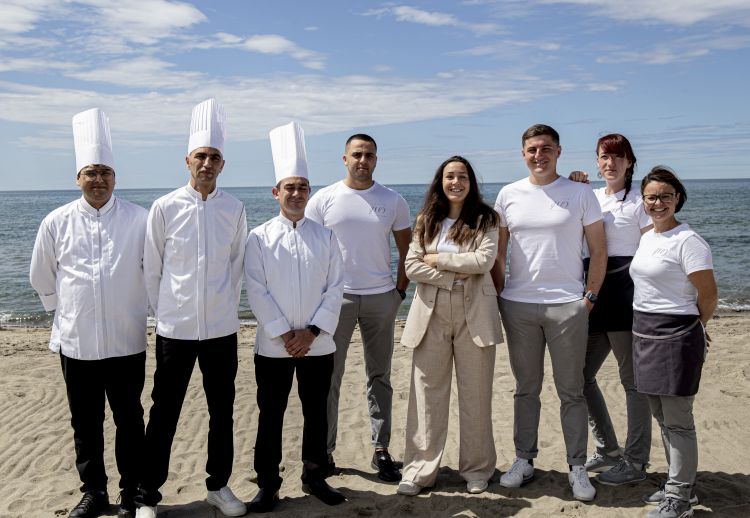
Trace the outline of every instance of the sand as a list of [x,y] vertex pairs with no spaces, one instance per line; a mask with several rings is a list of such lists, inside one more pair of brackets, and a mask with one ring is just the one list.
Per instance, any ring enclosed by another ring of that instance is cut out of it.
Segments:
[[[469,496],[457,471],[458,443],[457,410],[454,386],[449,437],[437,486],[416,498],[395,495],[396,485],[380,482],[369,466],[372,453],[365,400],[363,360],[360,337],[355,334],[342,390],[338,444],[335,459],[342,472],[329,479],[330,484],[342,490],[349,502],[332,508],[305,494],[300,489],[301,408],[294,388],[285,420],[281,501],[273,514],[292,517],[353,516],[494,516],[544,517],[549,516],[644,516],[649,509],[640,502],[641,495],[655,490],[665,478],[666,464],[656,425],[648,479],[640,484],[615,488],[595,484],[598,493],[594,503],[575,502],[568,486],[558,402],[547,361],[540,431],[536,481],[522,488],[510,490],[498,485],[498,477],[513,462],[512,423],[512,400],[514,384],[505,347],[497,348],[493,419],[498,457],[497,470],[487,493]],[[58,357],[47,350],[48,329],[4,329],[0,331],[0,480],[0,516],[66,516],[80,498],[69,415]],[[733,314],[713,320],[708,328],[715,341],[710,350],[695,408],[700,454],[696,516],[750,516],[750,348],[750,315]],[[159,517],[204,517],[223,516],[205,502],[205,446],[208,418],[197,367],[182,412],[172,453],[169,478],[162,491],[165,496],[159,508]],[[255,331],[251,326],[242,329],[235,415],[235,462],[230,484],[239,498],[249,502],[257,491],[252,466],[257,417],[251,344]],[[391,451],[399,459],[403,453],[405,418],[409,387],[410,351],[397,344],[393,360],[394,421]],[[614,361],[610,356],[598,377],[621,440],[625,434],[625,404]],[[113,455],[114,428],[109,411],[105,425],[109,490],[113,504],[118,493],[118,478]],[[143,393],[144,409],[149,410],[154,366],[152,333],[149,338],[146,386]],[[118,507],[112,504],[108,514],[115,515]]]

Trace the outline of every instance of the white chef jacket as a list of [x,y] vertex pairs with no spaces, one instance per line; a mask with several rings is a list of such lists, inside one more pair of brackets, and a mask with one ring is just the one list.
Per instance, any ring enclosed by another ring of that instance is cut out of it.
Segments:
[[30,269],[30,282],[38,293],[46,310],[55,312],[49,348],[70,358],[84,360],[94,360],[138,354],[146,349],[146,328],[147,302],[143,272],[143,243],[148,212],[140,206],[112,196],[104,206],[97,210],[82,197],[53,211],[45,217],[40,226],[33,250]]
[[344,287],[343,261],[338,242],[332,231],[305,217],[295,223],[280,215],[252,230],[247,239],[244,270],[249,304],[258,321],[258,329],[256,335],[255,353],[269,357],[290,357],[285,348],[281,335],[293,329],[303,329],[313,324],[322,330],[313,342],[307,356],[318,356],[333,353],[336,347],[332,336],[337,328]]
[[239,328],[238,308],[241,289],[244,249],[247,227],[244,205],[241,201],[217,188],[204,201],[201,194],[188,184],[156,200],[149,211],[144,250],[144,269],[149,302],[157,320],[157,334],[167,338],[186,340],[204,340],[226,336],[237,332]]

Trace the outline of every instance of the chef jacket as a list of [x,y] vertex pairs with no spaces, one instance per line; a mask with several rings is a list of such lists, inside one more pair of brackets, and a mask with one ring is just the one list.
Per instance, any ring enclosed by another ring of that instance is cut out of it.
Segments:
[[144,208],[113,196],[104,206],[97,210],[82,197],[53,211],[45,217],[40,226],[33,250],[30,269],[30,282],[38,293],[46,310],[55,312],[49,348],[72,359],[95,360],[136,354],[146,350],[146,329],[147,303],[143,272],[143,246],[147,214]]
[[226,336],[237,332],[239,328],[238,309],[241,288],[244,251],[247,227],[244,205],[241,201],[217,188],[204,201],[201,194],[188,184],[156,200],[148,215],[144,254],[144,268],[148,298],[157,321],[156,333],[166,338],[185,340],[204,340]]
[[303,329],[310,325],[316,325],[322,331],[312,344],[307,356],[317,356],[333,353],[336,349],[332,336],[337,328],[344,288],[343,261],[338,242],[332,231],[305,217],[295,223],[280,215],[250,231],[247,241],[245,255],[245,278],[249,304],[258,322],[256,337],[255,353],[269,357],[290,357],[285,348],[281,335],[293,329]]

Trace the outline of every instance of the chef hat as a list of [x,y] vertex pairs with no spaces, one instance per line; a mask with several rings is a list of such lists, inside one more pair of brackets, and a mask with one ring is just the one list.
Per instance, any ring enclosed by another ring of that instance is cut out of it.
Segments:
[[114,165],[108,116],[98,108],[93,108],[74,115],[72,121],[77,172],[89,165],[98,164],[105,165],[114,169]]
[[194,107],[192,113],[188,151],[188,155],[194,150],[201,147],[209,147],[217,149],[223,153],[226,130],[226,119],[224,109],[219,105],[215,99],[211,98],[204,101]]
[[308,173],[306,152],[303,129],[295,122],[291,122],[287,124],[273,129],[269,133],[271,144],[275,172],[276,184],[287,177],[299,177],[308,178]]

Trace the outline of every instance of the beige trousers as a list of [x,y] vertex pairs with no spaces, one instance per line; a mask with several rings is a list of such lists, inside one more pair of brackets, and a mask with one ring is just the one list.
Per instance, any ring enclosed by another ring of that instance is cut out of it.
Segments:
[[492,388],[495,359],[495,346],[481,348],[474,344],[467,328],[462,286],[455,286],[453,291],[439,290],[429,325],[420,345],[414,349],[406,429],[403,478],[424,487],[434,486],[447,437],[452,373],[455,364],[459,406],[460,445],[459,456],[459,473],[466,480],[489,480],[495,469],[496,455],[492,423]]

